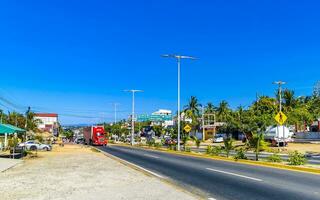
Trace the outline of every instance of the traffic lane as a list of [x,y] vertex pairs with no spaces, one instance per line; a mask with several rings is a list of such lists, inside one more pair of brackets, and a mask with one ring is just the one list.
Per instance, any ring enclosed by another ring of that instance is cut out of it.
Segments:
[[[248,178],[259,179],[250,173],[248,176],[231,169],[228,165],[222,167],[213,163],[209,165],[199,162],[199,159],[194,160],[189,157],[166,154],[160,152],[148,151],[137,149],[133,149],[126,147],[113,147],[104,150],[116,156],[160,174],[168,177],[179,184],[191,190],[197,188],[209,197],[212,196],[219,199],[287,199],[318,199],[320,198],[308,190],[307,191],[299,191],[287,185],[282,185],[278,186],[262,179],[264,181],[257,181]],[[154,157],[145,156],[146,152]],[[277,192],[277,196],[273,195]],[[201,162],[204,159],[200,159]]]
[[[198,164],[194,167],[201,167],[205,166],[210,168],[210,166],[214,164],[216,168],[221,169],[219,170],[227,169],[230,171],[235,173],[240,172],[244,175],[251,176],[253,175],[261,179],[263,179],[273,183],[274,184],[278,183],[282,185],[284,181],[288,182],[287,184],[293,187],[297,186],[301,187],[299,182],[296,180],[306,180],[303,185],[313,189],[316,185],[320,185],[320,175],[306,173],[287,170],[258,166],[251,165],[239,163],[216,160],[203,158],[199,158],[181,155],[167,153],[158,151],[142,149],[128,147],[122,146],[115,146],[119,149],[121,149],[127,153],[138,152],[138,155],[142,155],[146,154],[155,156],[164,159],[168,162],[176,162],[179,157],[179,163],[183,165],[188,165],[196,163]],[[281,181],[278,177],[282,177]]]

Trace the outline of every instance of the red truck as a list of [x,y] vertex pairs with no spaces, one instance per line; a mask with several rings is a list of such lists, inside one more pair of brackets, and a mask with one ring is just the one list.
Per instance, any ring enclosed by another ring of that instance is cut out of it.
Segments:
[[105,131],[103,126],[90,126],[92,127],[87,127],[83,129],[83,133],[84,141],[85,144],[94,145],[107,145],[108,140],[107,140]]

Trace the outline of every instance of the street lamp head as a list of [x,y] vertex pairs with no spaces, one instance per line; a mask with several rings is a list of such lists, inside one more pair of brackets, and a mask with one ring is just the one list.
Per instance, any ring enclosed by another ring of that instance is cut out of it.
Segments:
[[198,59],[192,56],[177,55],[175,54],[163,54],[162,57],[169,58],[184,59],[192,59],[193,60]]
[[122,90],[125,92],[143,92],[143,90],[138,90],[133,89],[129,90]]
[[273,84],[282,85],[287,83],[283,81],[274,81]]

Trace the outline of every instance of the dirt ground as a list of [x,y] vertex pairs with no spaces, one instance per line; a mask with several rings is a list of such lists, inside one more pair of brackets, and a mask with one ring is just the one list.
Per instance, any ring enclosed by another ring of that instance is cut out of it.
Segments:
[[62,199],[73,200],[80,200],[125,199],[144,199],[148,200],[157,199],[197,199],[196,197],[170,184],[165,183],[157,178],[150,176],[126,166],[106,156],[99,152],[92,151],[90,147],[84,147],[76,145],[67,145],[64,147],[54,147],[53,152],[39,152],[37,158],[26,159],[24,163],[0,174],[0,188],[1,200],[44,200],[53,199],[58,200]]
[[287,147],[285,148],[289,151],[292,151],[296,150],[302,153],[311,152],[313,152],[320,153],[320,143],[312,144],[314,143],[289,143]]

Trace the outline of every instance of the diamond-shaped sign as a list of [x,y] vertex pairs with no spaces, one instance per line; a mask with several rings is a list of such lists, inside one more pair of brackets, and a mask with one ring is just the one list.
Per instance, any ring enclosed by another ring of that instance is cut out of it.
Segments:
[[190,132],[192,128],[188,125],[188,124],[184,126],[184,130],[189,133]]
[[283,125],[287,119],[287,117],[284,113],[280,111],[274,118],[280,125]]

